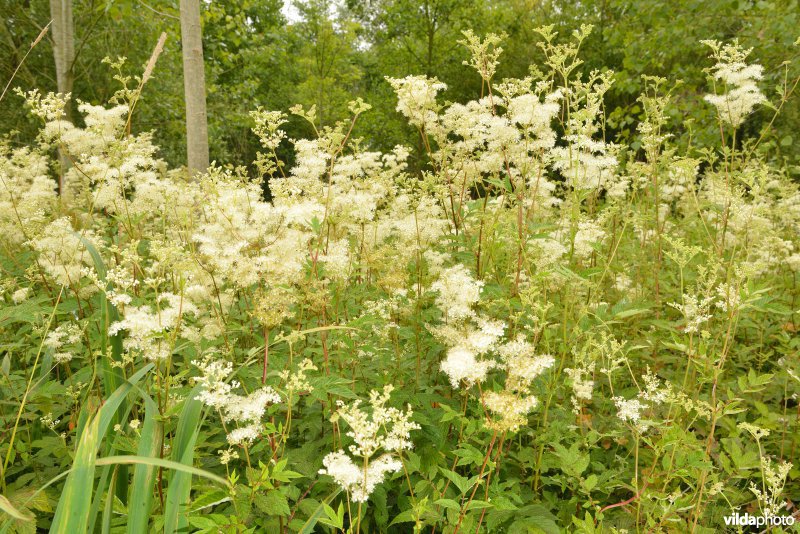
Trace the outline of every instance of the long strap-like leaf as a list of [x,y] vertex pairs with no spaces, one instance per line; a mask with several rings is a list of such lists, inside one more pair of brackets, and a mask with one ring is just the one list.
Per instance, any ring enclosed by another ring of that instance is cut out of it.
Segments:
[[109,396],[105,403],[84,430],[78,444],[72,469],[67,479],[60,498],[50,532],[55,534],[87,532],[94,482],[94,477],[98,451],[102,437],[106,432],[117,410],[133,388],[154,365],[149,364],[134,375]]
[[[197,437],[203,405],[197,398],[201,388],[197,386],[192,390],[187,399],[181,413],[172,449],[173,459],[178,462],[187,466],[192,466],[194,457],[194,448]],[[170,479],[165,506],[165,519],[164,534],[173,534],[179,529],[187,529],[188,523],[185,512],[181,514],[181,509],[186,507],[189,500],[191,488],[191,474],[185,471],[176,471]]]
[[[130,499],[128,504],[127,534],[145,534],[147,530],[154,487],[156,469],[154,465],[139,463],[134,470],[133,482]],[[158,418],[159,414],[158,407],[151,397],[142,391],[140,393],[144,401],[145,415],[137,451],[138,456],[144,458],[159,458],[160,454],[163,436],[163,427]]]

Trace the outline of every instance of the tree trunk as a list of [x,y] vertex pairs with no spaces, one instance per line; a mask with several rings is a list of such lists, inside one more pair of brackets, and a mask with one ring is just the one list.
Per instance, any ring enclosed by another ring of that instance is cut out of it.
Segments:
[[200,5],[199,0],[180,0],[180,15],[186,114],[187,138],[187,163],[191,176],[206,171],[209,165],[209,157],[204,69],[200,15]]
[[[52,32],[53,50],[56,70],[57,86],[57,91],[65,95],[72,92],[74,76],[73,69],[75,57],[74,48],[74,28],[72,10],[72,0],[50,0],[50,7],[52,22]],[[59,148],[60,167],[59,172],[59,192],[63,194],[64,180],[64,175],[70,166],[70,162],[63,150]],[[66,120],[71,120],[71,100],[67,100],[64,110]]]

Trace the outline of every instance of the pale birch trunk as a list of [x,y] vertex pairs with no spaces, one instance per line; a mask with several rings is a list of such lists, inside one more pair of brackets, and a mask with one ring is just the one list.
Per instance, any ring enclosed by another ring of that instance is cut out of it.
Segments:
[[[72,92],[74,79],[73,70],[75,57],[74,48],[74,29],[72,9],[72,0],[50,0],[50,7],[52,22],[52,35],[54,58],[56,70],[57,91],[65,95]],[[70,161],[63,150],[59,149],[59,159],[60,163],[59,176],[59,192],[63,193],[64,181],[64,175],[70,166]],[[69,99],[64,110],[67,120],[71,120],[71,104]]]
[[187,162],[189,171],[191,175],[206,171],[209,165],[209,156],[207,122],[202,36],[200,16],[200,0],[180,0],[180,12],[186,115],[187,139]]

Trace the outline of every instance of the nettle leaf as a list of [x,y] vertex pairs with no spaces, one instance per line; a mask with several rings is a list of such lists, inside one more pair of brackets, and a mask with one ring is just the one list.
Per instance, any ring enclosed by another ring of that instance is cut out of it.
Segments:
[[328,401],[328,394],[348,399],[355,399],[359,396],[352,391],[352,381],[333,376],[311,377],[310,382],[314,389],[311,391],[311,395],[315,398],[322,401]]
[[320,518],[319,522],[333,527],[339,529],[343,529],[344,523],[344,515],[345,511],[343,503],[339,502],[338,511],[334,511],[332,507],[324,503],[323,504],[324,510],[327,517]]
[[461,505],[456,501],[452,499],[448,499],[442,498],[444,499],[438,499],[433,503],[437,505],[449,509],[460,511]]
[[468,444],[464,444],[461,448],[454,451],[455,455],[460,458],[457,464],[459,466],[468,465],[472,464],[478,466],[482,465],[484,457],[484,454],[476,448]]
[[291,512],[286,496],[278,490],[273,489],[263,493],[259,492],[255,496],[254,502],[257,508],[264,513],[271,516],[288,516]]
[[402,512],[396,516],[390,524],[390,526],[392,525],[409,522],[415,522],[416,520],[415,512],[413,509],[409,509]]
[[513,522],[508,531],[509,534],[523,534],[543,532],[546,534],[561,534],[561,530],[558,525],[556,516],[541,505],[532,505],[521,509],[516,513],[518,518]]
[[586,470],[590,462],[590,454],[580,452],[581,442],[574,442],[569,449],[557,443],[553,444],[558,461],[558,466],[561,471],[570,476],[577,478]]
[[462,495],[466,493],[474,484],[477,479],[477,476],[472,478],[473,479],[468,479],[454,472],[444,468],[440,468],[440,472],[453,483]]

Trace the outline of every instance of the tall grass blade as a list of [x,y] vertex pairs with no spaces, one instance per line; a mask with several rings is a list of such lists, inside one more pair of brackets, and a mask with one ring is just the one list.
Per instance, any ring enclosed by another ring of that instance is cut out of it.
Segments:
[[[173,442],[173,459],[185,466],[191,466],[193,462],[195,444],[199,430],[203,404],[197,398],[200,391],[200,385],[192,390],[187,398],[179,419],[175,438]],[[191,488],[191,473],[184,470],[179,470],[172,475],[168,489],[165,507],[165,523],[164,530],[165,534],[174,534],[178,529],[185,530],[188,526],[188,521],[185,513],[181,515],[181,508],[188,504]]]
[[116,412],[128,394],[154,365],[148,364],[110,395],[93,419],[86,427],[79,440],[72,469],[67,479],[49,532],[56,534],[87,532],[94,482],[95,468],[97,464],[97,455],[102,437],[106,432]]
[[[128,508],[127,534],[143,534],[147,532],[156,471],[155,466],[139,462],[134,469],[133,483]],[[163,428],[161,423],[157,420],[159,415],[158,406],[147,393],[141,392],[145,407],[145,415],[136,456],[144,458],[159,458],[163,437]]]

